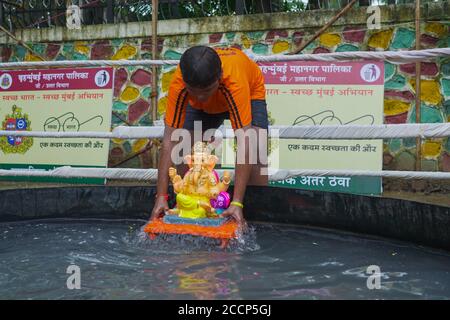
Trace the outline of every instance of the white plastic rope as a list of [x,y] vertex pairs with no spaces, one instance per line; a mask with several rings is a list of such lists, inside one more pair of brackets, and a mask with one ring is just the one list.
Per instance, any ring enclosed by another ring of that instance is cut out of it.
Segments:
[[152,181],[156,182],[157,178],[157,169],[151,169],[148,170],[144,169],[116,168],[76,168],[68,166],[64,166],[48,171],[37,169],[22,169],[0,170],[0,176],[17,176],[40,177],[76,178],[100,178],[126,180],[137,180]]
[[[374,139],[407,138],[417,137],[426,138],[440,138],[450,136],[450,123],[435,123],[431,124],[395,124],[373,125],[330,125],[308,126],[269,126],[269,136],[287,139]],[[90,131],[82,132],[56,132],[34,131],[14,131],[0,130],[0,136],[28,136],[46,138],[102,138],[135,139],[144,138],[151,139],[163,137],[164,130],[164,126],[140,127],[118,126],[111,132],[94,132]],[[231,127],[220,126],[219,131],[223,138],[230,138],[234,137],[234,132]]]
[[142,60],[72,60],[50,61],[43,61],[21,62],[12,62],[0,63],[0,69],[13,68],[20,68],[51,67],[103,67],[110,66],[114,67],[127,66],[133,66],[172,65],[177,65],[179,62],[179,60],[152,60],[144,59]]
[[58,132],[36,131],[14,131],[0,130],[0,136],[23,136],[47,138],[103,138],[110,139],[114,138],[123,139],[132,139],[147,138],[151,139],[156,138],[163,138],[164,126],[138,127],[120,126],[117,127],[111,132],[84,131],[76,132]]
[[413,179],[450,179],[450,172],[437,172],[415,171],[390,171],[386,170],[380,171],[354,170],[329,170],[307,169],[299,169],[295,170],[269,170],[269,181],[278,181],[301,176],[344,176],[348,177],[357,176],[386,177],[390,178]]
[[316,54],[283,55],[259,56],[253,56],[254,61],[261,62],[295,61],[323,61],[328,62],[359,59],[372,60],[386,60],[395,63],[404,63],[413,62],[432,59],[437,57],[450,56],[450,48],[437,48],[433,49],[404,51],[364,51],[344,52],[340,52]]
[[[273,130],[278,130],[280,138],[289,139],[376,139],[401,138],[421,137],[422,138],[433,138],[446,137],[450,136],[450,123],[435,123],[433,124],[394,124],[372,125],[331,125],[309,126],[275,126],[269,127]],[[278,131],[272,131],[272,137]]]
[[[365,51],[343,52],[312,54],[284,55],[257,56],[252,54],[248,54],[251,58],[258,62],[300,61],[328,61],[326,62],[361,59],[384,60],[396,63],[405,63],[433,59],[433,58],[450,56],[450,48],[436,48],[434,49],[404,51]],[[15,68],[54,67],[108,66],[126,66],[177,65],[180,60],[152,60],[144,59],[142,60],[86,60],[76,61],[72,60],[54,61],[11,62],[0,63],[0,69]]]
[[[100,178],[126,180],[148,181],[154,183],[157,181],[158,173],[156,169],[137,169],[115,168],[76,168],[66,166],[47,171],[43,170],[27,169],[0,170],[0,176],[17,176],[40,177],[77,178]],[[284,170],[273,170],[272,168],[269,172],[269,181],[278,181],[296,177],[307,176],[332,176],[337,177],[344,176],[348,177],[355,176],[361,176],[384,177],[408,179],[450,179],[450,172],[434,172],[412,171],[377,171],[355,170],[318,170],[314,169]],[[231,173],[232,177],[234,176],[234,170],[225,170]],[[221,177],[224,170],[217,170]]]

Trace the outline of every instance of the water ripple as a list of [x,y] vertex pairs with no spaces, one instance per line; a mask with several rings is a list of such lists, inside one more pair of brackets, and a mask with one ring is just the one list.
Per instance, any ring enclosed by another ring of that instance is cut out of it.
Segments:
[[[220,249],[216,240],[189,236],[163,235],[152,241],[142,230],[146,221],[136,220],[111,221],[86,219],[82,220],[54,220],[0,224],[0,297],[6,299],[450,299],[450,255],[439,251],[386,240],[361,238],[349,234],[279,225],[255,224],[250,226],[250,231],[235,241],[225,250]],[[67,267],[72,264],[80,266],[82,290],[67,290]],[[366,282],[372,274],[366,271],[369,265],[378,265],[380,269],[380,290],[369,290]]]

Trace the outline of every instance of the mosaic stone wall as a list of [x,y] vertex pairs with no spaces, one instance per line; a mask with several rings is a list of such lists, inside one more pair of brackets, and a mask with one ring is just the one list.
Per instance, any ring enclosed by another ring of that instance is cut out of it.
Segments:
[[[293,51],[313,35],[316,30],[267,30],[263,31],[203,34],[159,38],[158,49],[160,57],[166,59],[178,59],[189,46],[200,44],[207,44],[213,46],[234,46],[259,55],[284,54]],[[409,50],[415,48],[415,29],[413,23],[405,23],[395,26],[385,26],[380,30],[367,30],[365,26],[351,26],[337,27],[322,35],[305,49],[302,53],[314,53],[381,50]],[[30,43],[33,49],[48,60],[121,59],[151,59],[151,37],[144,38],[101,40],[90,42],[79,41],[60,43]],[[131,125],[136,126],[153,124],[150,114],[151,70],[140,67],[116,68],[115,75],[112,127],[120,125]],[[422,63],[421,92],[421,118],[423,123],[437,123],[450,122],[450,57]],[[398,65],[385,62],[385,90],[384,105],[385,123],[415,123],[415,63]],[[414,170],[415,158],[415,139],[391,139],[384,142],[384,168],[394,170]],[[422,146],[422,169],[429,171],[441,170],[450,172],[450,138],[424,140]],[[450,23],[429,22],[421,25],[420,39],[422,48],[450,47]],[[117,140],[112,140],[109,161],[111,167],[146,147],[148,143],[147,139],[129,140]],[[160,69],[159,78],[158,113],[161,118],[164,114],[167,103],[166,95],[174,69],[172,65]],[[40,60],[37,56],[28,53],[23,47],[15,45],[0,45],[2,61],[27,61]],[[153,166],[148,151],[122,164],[126,167],[141,167],[145,168]]]

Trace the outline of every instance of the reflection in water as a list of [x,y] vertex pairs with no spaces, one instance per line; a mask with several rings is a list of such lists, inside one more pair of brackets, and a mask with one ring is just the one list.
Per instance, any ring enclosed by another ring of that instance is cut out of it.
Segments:
[[[178,294],[190,294],[197,299],[219,299],[224,298],[239,299],[239,290],[235,281],[227,278],[232,274],[233,268],[239,258],[229,261],[224,254],[214,253],[212,257],[205,257],[194,259],[185,263],[175,270],[175,274],[178,278],[179,285],[174,292]],[[214,261],[214,265],[209,265],[211,260]]]

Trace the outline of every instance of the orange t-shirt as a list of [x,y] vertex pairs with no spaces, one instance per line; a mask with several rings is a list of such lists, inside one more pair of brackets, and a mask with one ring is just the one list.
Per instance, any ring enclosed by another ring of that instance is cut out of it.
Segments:
[[186,113],[186,107],[188,103],[194,108],[212,114],[226,112],[230,112],[230,120],[234,129],[241,128],[250,124],[252,120],[251,107],[251,100],[265,100],[265,92],[264,79],[261,71],[257,64],[253,61],[240,50],[235,48],[222,48],[215,49],[221,59],[223,75],[220,81],[219,89],[205,102],[201,103],[187,93],[179,65],[177,68],[170,85],[168,97],[168,103],[165,118],[166,125],[176,128],[182,128],[184,124]]

